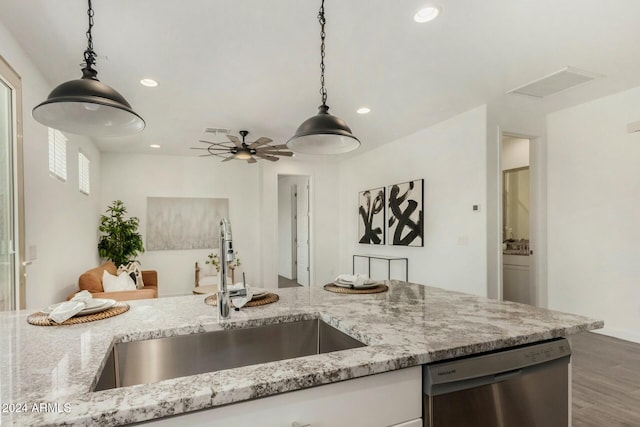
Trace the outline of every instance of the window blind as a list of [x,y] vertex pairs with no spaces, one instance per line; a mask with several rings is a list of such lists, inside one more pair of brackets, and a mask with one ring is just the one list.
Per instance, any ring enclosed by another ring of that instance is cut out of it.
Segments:
[[50,174],[63,181],[67,181],[66,147],[67,143],[67,138],[59,131],[55,129],[49,128],[48,131],[49,155],[49,170]]
[[80,151],[78,155],[79,169],[79,191],[87,195],[91,194],[90,193],[90,160]]

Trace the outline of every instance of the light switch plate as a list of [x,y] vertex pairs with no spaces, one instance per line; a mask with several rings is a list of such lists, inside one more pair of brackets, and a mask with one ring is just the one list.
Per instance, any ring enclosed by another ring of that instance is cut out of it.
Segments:
[[480,212],[480,206],[479,204],[475,204],[472,206],[472,210],[475,212]]

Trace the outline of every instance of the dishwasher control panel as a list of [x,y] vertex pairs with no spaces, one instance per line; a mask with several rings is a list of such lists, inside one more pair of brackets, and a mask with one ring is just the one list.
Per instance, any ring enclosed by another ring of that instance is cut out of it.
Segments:
[[571,352],[569,343],[565,338],[514,348],[476,355],[450,361],[437,362],[424,367],[425,380],[432,385],[458,381],[485,376],[502,374],[539,364],[570,356]]

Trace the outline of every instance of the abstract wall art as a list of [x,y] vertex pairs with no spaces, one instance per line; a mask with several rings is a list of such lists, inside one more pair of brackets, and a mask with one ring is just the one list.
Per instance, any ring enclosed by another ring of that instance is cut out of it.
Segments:
[[392,245],[405,246],[423,246],[423,234],[424,230],[423,215],[423,193],[424,179],[389,186],[387,191],[388,197],[388,229],[389,243]]
[[229,216],[229,200],[218,198],[183,198],[161,197],[147,197],[147,220],[146,229],[147,243],[146,247],[147,251],[162,250],[211,249],[219,247],[219,223],[221,218]]
[[359,193],[359,205],[358,212],[359,224],[358,229],[359,243],[367,244],[384,245],[385,241],[385,187],[373,189],[364,191]]

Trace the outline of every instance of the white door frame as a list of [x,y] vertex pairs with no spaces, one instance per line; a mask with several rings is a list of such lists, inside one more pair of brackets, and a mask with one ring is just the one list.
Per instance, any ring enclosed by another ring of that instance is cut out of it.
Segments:
[[297,184],[293,184],[291,187],[291,239],[290,243],[291,259],[291,279],[297,281],[297,214],[298,216],[297,207]]
[[0,79],[12,89],[12,134],[13,148],[12,152],[13,168],[13,188],[14,198],[13,202],[14,234],[13,250],[15,251],[14,264],[14,308],[26,309],[26,280],[25,243],[24,200],[23,146],[22,87],[21,77],[17,73],[0,54]]
[[532,304],[539,307],[547,307],[547,285],[545,272],[546,264],[546,177],[545,169],[546,161],[542,137],[509,131],[499,128],[498,165],[498,176],[499,226],[498,230],[500,246],[497,250],[499,254],[498,271],[496,276],[498,280],[498,297],[503,300],[503,261],[502,246],[504,226],[502,215],[503,197],[502,164],[503,137],[506,136],[525,139],[529,139],[530,203],[533,207],[530,211],[530,247],[529,270],[530,296]]

